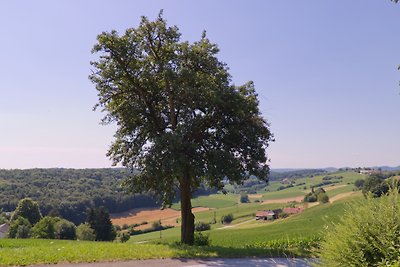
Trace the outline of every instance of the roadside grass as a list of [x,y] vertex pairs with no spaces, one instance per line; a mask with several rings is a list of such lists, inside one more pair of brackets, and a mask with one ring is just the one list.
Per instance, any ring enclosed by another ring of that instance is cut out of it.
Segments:
[[21,266],[36,264],[51,264],[63,262],[87,262],[108,261],[134,259],[161,258],[179,256],[179,251],[172,250],[165,245],[145,244],[140,245],[136,244],[131,244],[104,242],[91,242],[52,240],[28,239],[24,240],[18,239],[0,239],[0,265],[23,265]]
[[286,257],[287,256],[301,256],[301,248],[293,246],[280,245],[269,247],[261,246],[245,247],[241,248],[215,245],[206,247],[189,246],[181,245],[176,243],[164,244],[143,244],[100,242],[89,242],[58,240],[21,239],[2,239],[0,242],[0,266],[23,266],[39,264],[73,263],[86,262],[105,262],[133,260],[173,258],[196,258],[219,257],[238,257],[261,256]]

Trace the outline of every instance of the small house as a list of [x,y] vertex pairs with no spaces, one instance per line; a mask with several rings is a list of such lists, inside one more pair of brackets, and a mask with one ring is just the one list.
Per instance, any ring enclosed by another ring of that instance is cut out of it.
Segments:
[[7,234],[9,229],[9,225],[5,223],[3,224],[1,224],[0,227],[0,238],[2,238],[6,237]]
[[261,211],[257,211],[256,216],[256,220],[274,220],[278,218],[278,214],[271,210],[265,210]]

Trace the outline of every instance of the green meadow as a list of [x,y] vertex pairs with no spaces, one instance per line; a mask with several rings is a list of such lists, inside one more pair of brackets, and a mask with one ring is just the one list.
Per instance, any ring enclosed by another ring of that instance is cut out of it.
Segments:
[[[208,223],[215,221],[211,226],[211,230],[203,232],[211,240],[211,245],[206,247],[190,247],[179,245],[180,235],[180,227],[171,228],[166,230],[131,236],[130,240],[126,243],[68,241],[31,239],[27,240],[15,239],[0,239],[0,265],[27,265],[43,263],[51,264],[62,262],[86,262],[113,261],[133,259],[139,259],[185,257],[233,257],[256,256],[311,256],[315,255],[311,245],[303,245],[312,243],[315,237],[322,238],[325,226],[339,221],[348,202],[362,198],[361,192],[356,192],[332,203],[320,204],[308,208],[302,213],[273,221],[258,221],[254,219],[256,211],[270,209],[283,208],[288,203],[268,203],[268,200],[303,196],[311,190],[311,186],[320,183],[325,175],[295,179],[297,184],[305,184],[277,191],[282,184],[276,181],[271,182],[266,188],[258,192],[257,200],[252,197],[250,203],[239,203],[239,194],[215,194],[208,196],[203,196],[193,199],[193,207],[209,207],[210,210],[196,213],[196,222],[204,222]],[[331,197],[354,190],[354,180],[364,177],[354,172],[337,172],[329,175],[343,177],[332,190],[327,190],[327,194]],[[232,214],[235,218],[230,225],[223,225],[220,220],[222,215]],[[179,210],[179,202],[172,207]],[[326,189],[332,185],[326,185]]]

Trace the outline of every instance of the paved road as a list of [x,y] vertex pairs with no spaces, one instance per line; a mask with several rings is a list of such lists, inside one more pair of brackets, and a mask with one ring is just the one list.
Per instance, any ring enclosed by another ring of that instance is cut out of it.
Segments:
[[121,262],[90,263],[72,264],[42,265],[35,265],[35,267],[138,267],[142,266],[151,267],[209,267],[213,266],[218,267],[259,267],[263,266],[280,267],[309,267],[316,260],[308,259],[275,258],[244,258],[234,259],[216,258],[214,259],[167,259],[145,260],[137,260]]

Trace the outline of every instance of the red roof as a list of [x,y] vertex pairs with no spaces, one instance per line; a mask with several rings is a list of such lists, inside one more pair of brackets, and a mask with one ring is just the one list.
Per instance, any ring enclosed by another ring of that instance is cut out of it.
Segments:
[[294,208],[286,207],[288,208],[284,208],[283,210],[285,213],[294,214],[300,213],[303,212],[304,209],[300,207],[296,207]]
[[263,210],[265,211],[257,211],[256,213],[256,217],[262,217],[273,216],[276,214],[272,211],[268,210],[269,211]]

